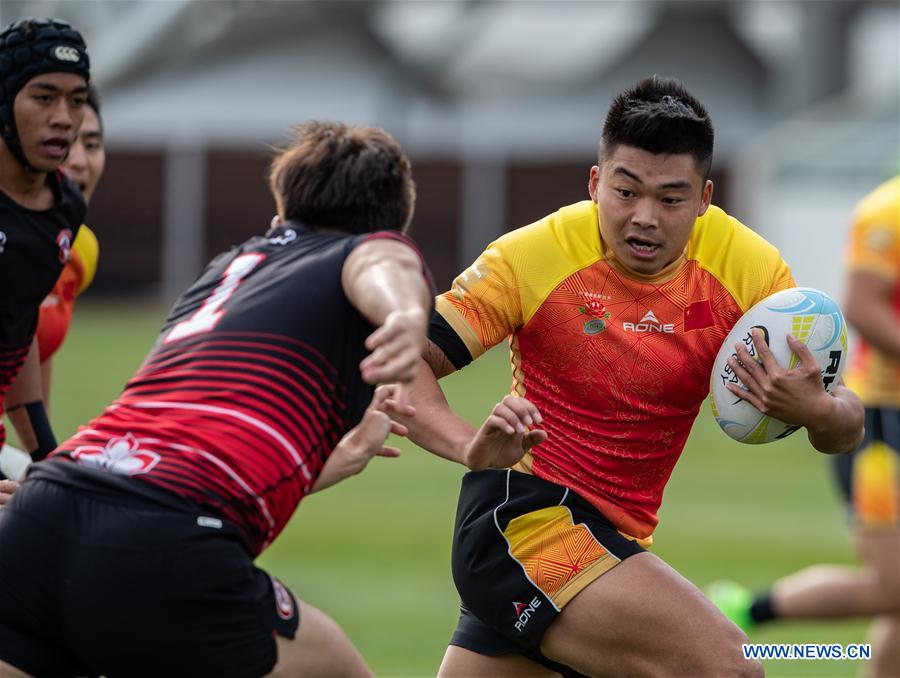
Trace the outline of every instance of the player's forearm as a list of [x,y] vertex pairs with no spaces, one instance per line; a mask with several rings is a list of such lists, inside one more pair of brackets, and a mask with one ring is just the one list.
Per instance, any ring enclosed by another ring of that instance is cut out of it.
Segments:
[[843,386],[837,386],[834,395],[823,401],[826,405],[816,417],[817,421],[807,426],[808,438],[813,447],[819,451],[828,454],[848,453],[856,449],[862,440],[864,433],[864,407],[855,393]]
[[436,455],[465,465],[464,451],[476,434],[475,428],[452,411],[428,363],[422,360],[418,366],[415,379],[411,387],[410,398],[416,409],[416,415],[410,418],[399,417],[398,421],[407,426],[409,430],[407,437],[424,449]]
[[15,406],[7,410],[8,417],[15,429],[23,449],[36,461],[40,461],[57,447],[56,440],[41,401],[37,401],[23,405]]
[[31,346],[25,362],[8,389],[5,398],[6,414],[16,431],[22,448],[37,460],[41,459],[56,447],[56,442],[42,403],[42,388],[38,346],[35,339]]
[[342,455],[335,451],[327,460],[309,493],[310,494],[318,492],[332,486],[358,472],[349,461]]

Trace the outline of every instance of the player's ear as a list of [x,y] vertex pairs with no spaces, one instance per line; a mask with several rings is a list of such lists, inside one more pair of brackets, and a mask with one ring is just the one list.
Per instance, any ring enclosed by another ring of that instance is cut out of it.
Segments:
[[596,204],[598,200],[598,187],[600,175],[600,170],[599,166],[595,165],[591,167],[589,176],[588,191],[591,198]]
[[698,212],[698,216],[704,215],[711,203],[714,185],[711,180],[707,179],[704,184],[702,191],[701,201]]

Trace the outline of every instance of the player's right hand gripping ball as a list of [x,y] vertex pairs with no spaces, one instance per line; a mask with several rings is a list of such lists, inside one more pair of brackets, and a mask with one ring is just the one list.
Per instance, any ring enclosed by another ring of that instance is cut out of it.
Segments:
[[843,371],[847,355],[847,332],[843,315],[837,303],[825,293],[815,289],[798,287],[776,293],[753,306],[742,316],[726,338],[716,357],[711,377],[712,408],[717,422],[728,435],[739,442],[755,444],[766,443],[787,437],[799,428],[763,414],[752,405],[728,391],[727,384],[740,385],[740,381],[728,364],[728,359],[735,355],[734,345],[742,342],[751,354],[756,357],[751,331],[756,327],[761,330],[778,364],[788,369],[795,367],[799,359],[788,347],[786,338],[789,333],[809,348],[820,367],[823,386],[828,392],[833,392]]

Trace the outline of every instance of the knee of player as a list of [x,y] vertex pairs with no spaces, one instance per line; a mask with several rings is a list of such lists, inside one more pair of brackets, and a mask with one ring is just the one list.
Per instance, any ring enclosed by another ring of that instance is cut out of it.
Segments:
[[764,667],[761,661],[757,660],[749,660],[741,658],[739,665],[735,666],[735,671],[733,674],[729,672],[727,675],[741,676],[743,678],[762,678],[765,674]]
[[675,673],[682,675],[707,676],[712,677],[727,676],[737,678],[759,678],[765,675],[761,661],[744,658],[742,647],[738,646],[735,651],[722,652],[708,652],[702,657],[696,657],[686,665],[680,665]]
[[876,579],[879,596],[888,603],[889,609],[888,613],[900,614],[900,579],[895,572],[892,576],[881,573]]
[[723,676],[732,676],[744,678],[756,678],[764,676],[764,668],[760,661],[746,658],[743,649],[750,641],[746,634],[736,626],[731,626],[715,638],[709,638],[705,646],[709,651],[705,653],[705,660],[701,670],[696,671],[696,675]]
[[763,665],[760,660],[746,658],[743,649],[750,641],[742,631],[738,631],[734,640],[728,643],[728,647],[732,649],[725,655],[719,658],[718,664],[708,675],[732,676],[744,678],[761,678],[765,674]]
[[900,613],[900,576],[895,565],[882,568],[868,566],[862,570],[862,576],[867,585],[865,590],[868,597],[879,603],[879,607],[885,607],[884,613],[888,614],[895,613]]

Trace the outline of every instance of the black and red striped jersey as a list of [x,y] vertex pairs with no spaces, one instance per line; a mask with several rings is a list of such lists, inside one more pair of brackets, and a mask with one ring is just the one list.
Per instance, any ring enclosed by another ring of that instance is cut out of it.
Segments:
[[54,206],[47,210],[31,210],[17,203],[4,192],[0,191],[0,294],[0,445],[5,439],[5,430],[2,424],[3,398],[25,359],[36,329],[40,304],[52,289],[69,257],[71,246],[85,216],[85,204],[79,189],[59,171],[47,175],[47,184],[53,192]]
[[345,432],[359,421],[373,394],[373,387],[362,382],[358,363],[367,355],[363,341],[375,329],[347,299],[341,282],[344,263],[351,250],[366,238],[388,236],[410,241],[396,232],[355,236],[318,232],[291,221],[214,259],[201,276],[175,304],[150,354],[113,405],[59,447],[55,455],[125,477],[133,488],[137,482],[171,493],[228,518],[242,529],[254,555],[267,546],[282,529],[305,494],[311,489],[328,455]]

